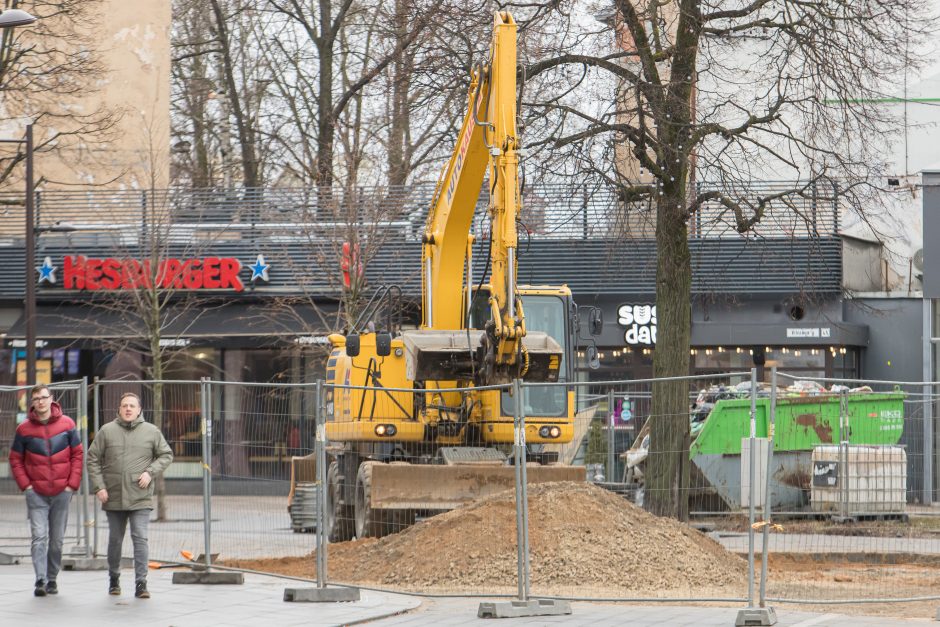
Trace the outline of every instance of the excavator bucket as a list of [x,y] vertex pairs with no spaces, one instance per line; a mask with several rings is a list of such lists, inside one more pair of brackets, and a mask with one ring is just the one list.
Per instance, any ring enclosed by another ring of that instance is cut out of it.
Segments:
[[[402,336],[406,352],[406,375],[409,380],[436,380],[440,381],[463,380],[476,380],[483,367],[483,353],[482,346],[484,330],[441,331],[437,330],[415,330],[403,332]],[[522,379],[533,382],[554,382],[558,380],[563,349],[551,336],[542,332],[530,332],[523,338],[524,358],[529,362]]]
[[[451,510],[470,502],[514,487],[515,467],[504,465],[497,466],[481,464],[437,465],[377,464],[372,465],[371,508],[379,510],[401,510],[440,511]],[[585,468],[572,466],[542,466],[528,465],[527,470],[527,484],[562,481],[585,482]]]

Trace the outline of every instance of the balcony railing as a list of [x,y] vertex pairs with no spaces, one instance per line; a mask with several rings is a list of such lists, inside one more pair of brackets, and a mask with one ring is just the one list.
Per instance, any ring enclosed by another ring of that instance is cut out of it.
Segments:
[[[409,240],[419,240],[434,191],[432,184],[415,186],[358,188],[353,192],[319,188],[199,189],[45,191],[36,193],[37,228],[42,238],[61,236],[71,245],[134,246],[157,233],[168,242],[214,239],[272,243],[296,241],[356,229],[391,230]],[[529,187],[524,191],[521,236],[542,239],[649,239],[655,234],[655,208],[648,203],[622,203],[611,190],[555,185]],[[840,209],[847,203],[835,185],[812,185],[802,192],[770,203],[748,237],[771,238],[810,238],[832,236],[838,231]],[[708,202],[689,221],[690,236],[695,239],[742,237],[737,231],[733,212],[718,202]],[[0,193],[0,245],[20,245],[24,233],[22,194]],[[791,188],[793,183],[753,182],[726,189],[748,212],[760,198]],[[486,194],[482,192],[477,204],[474,228],[476,235],[486,235]],[[713,184],[699,183],[698,192],[716,188]]]

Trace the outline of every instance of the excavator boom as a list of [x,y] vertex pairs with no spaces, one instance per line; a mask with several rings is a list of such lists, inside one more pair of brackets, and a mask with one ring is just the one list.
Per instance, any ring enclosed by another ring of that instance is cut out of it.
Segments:
[[[455,149],[440,177],[423,237],[422,272],[423,318],[421,330],[403,333],[409,357],[409,369],[418,379],[470,381],[480,385],[507,383],[518,376],[530,381],[557,381],[563,348],[545,333],[527,333],[522,305],[517,289],[517,225],[521,204],[518,176],[520,140],[517,133],[516,76],[516,24],[509,12],[497,12],[495,19],[489,62],[476,68],[472,77],[467,110]],[[490,191],[488,209],[490,227],[489,304],[490,318],[480,333],[467,333],[472,289],[472,277],[468,266],[470,230],[479,193],[488,171]]]

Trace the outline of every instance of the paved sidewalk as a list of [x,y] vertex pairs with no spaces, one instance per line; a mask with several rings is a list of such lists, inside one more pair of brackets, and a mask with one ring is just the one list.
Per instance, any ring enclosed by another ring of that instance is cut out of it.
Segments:
[[58,576],[59,595],[39,598],[32,596],[33,570],[28,562],[19,565],[0,567],[0,625],[37,627],[52,626],[84,627],[103,626],[202,627],[214,625],[257,627],[270,625],[323,627],[347,624],[389,615],[417,608],[421,603],[420,599],[408,596],[362,591],[361,600],[354,603],[289,603],[282,601],[285,587],[308,587],[314,585],[294,580],[248,574],[243,585],[173,585],[171,569],[151,570],[147,581],[153,597],[147,601],[133,597],[133,570],[122,571],[122,597],[107,595],[108,578],[106,571],[64,571]]
[[[369,622],[370,627],[410,627],[422,625],[432,625],[436,627],[507,627],[556,625],[607,627],[734,627],[738,608],[697,607],[664,605],[646,606],[576,602],[572,603],[572,614],[567,616],[505,619],[478,619],[476,614],[480,599],[427,599],[421,607],[405,614]],[[906,620],[791,611],[776,607],[778,627],[911,627],[918,625],[936,625],[936,622],[916,619]]]
[[[505,619],[477,619],[477,609],[482,599],[454,598],[432,599],[363,590],[361,600],[354,603],[287,603],[283,601],[283,589],[289,587],[306,587],[313,584],[248,573],[242,586],[173,585],[170,569],[150,570],[149,586],[154,598],[142,601],[133,597],[132,570],[124,570],[122,578],[124,595],[115,598],[106,594],[107,576],[104,571],[64,571],[58,578],[60,594],[39,599],[32,595],[33,570],[27,562],[12,566],[0,566],[0,625],[91,627],[105,626],[200,627],[217,625],[253,627],[270,625],[323,627],[359,624],[381,627],[431,625],[435,627],[464,627],[468,626],[507,627],[558,625],[609,627],[625,625],[640,627],[732,627],[738,608],[693,607],[657,605],[643,606],[620,604],[575,602],[570,616]],[[791,611],[777,607],[780,627],[887,627],[937,624],[932,621],[901,620]]]

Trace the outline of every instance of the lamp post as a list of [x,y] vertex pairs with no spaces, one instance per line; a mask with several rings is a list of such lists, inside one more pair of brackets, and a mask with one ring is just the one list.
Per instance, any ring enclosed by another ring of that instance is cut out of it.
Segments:
[[[25,219],[26,225],[25,276],[26,292],[25,297],[27,380],[28,384],[36,384],[36,306],[35,281],[33,266],[35,254],[35,237],[33,152],[33,127],[30,123],[26,128],[25,139],[15,140],[0,140],[0,143],[8,143],[25,144],[26,160],[26,182]],[[25,11],[18,9],[10,9],[0,12],[0,29],[11,28],[33,24],[38,19]]]

